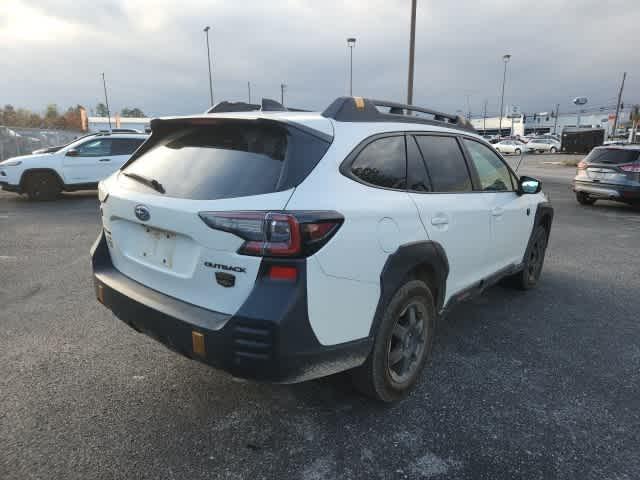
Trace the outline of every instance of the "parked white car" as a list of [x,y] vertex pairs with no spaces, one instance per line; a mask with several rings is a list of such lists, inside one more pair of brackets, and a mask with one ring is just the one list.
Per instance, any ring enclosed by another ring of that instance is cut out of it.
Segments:
[[123,133],[103,133],[81,138],[54,152],[13,157],[0,163],[0,187],[5,190],[22,194],[26,193],[31,200],[54,200],[62,191],[72,191],[96,188],[99,181],[107,177],[123,166],[137,148],[149,137],[145,134]]
[[560,142],[554,139],[550,138],[534,138],[527,143],[526,146],[527,151],[529,152],[546,153],[544,152],[555,153],[560,150]]
[[514,140],[503,140],[493,145],[496,150],[501,153],[506,154],[515,154],[520,155],[525,145],[521,142]]

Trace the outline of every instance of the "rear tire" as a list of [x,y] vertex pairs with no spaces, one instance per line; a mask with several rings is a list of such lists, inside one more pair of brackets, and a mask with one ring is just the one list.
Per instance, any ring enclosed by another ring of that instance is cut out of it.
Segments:
[[550,149],[550,153],[552,153],[552,154],[557,152],[557,151],[556,147],[551,147]]
[[29,199],[33,201],[48,201],[56,199],[61,194],[61,186],[59,181],[53,173],[43,172],[36,172],[28,174],[28,175],[24,182],[24,189],[27,194]]
[[507,278],[507,283],[516,288],[523,290],[528,290],[534,288],[537,284],[543,267],[548,238],[548,234],[544,226],[538,225],[533,232],[531,243],[526,255],[526,259],[524,263],[524,268],[519,272]]
[[596,201],[596,199],[591,197],[587,194],[583,192],[576,192],[576,199],[580,205],[593,205]]
[[365,364],[351,372],[355,388],[364,394],[378,400],[389,403],[398,401],[405,397],[415,385],[424,367],[430,356],[435,330],[436,311],[432,293],[424,282],[417,280],[410,280],[399,289],[385,307],[375,338],[373,348]]

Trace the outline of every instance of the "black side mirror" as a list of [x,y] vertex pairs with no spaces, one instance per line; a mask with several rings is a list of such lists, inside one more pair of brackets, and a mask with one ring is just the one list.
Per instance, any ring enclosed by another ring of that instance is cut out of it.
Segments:
[[74,149],[71,149],[67,151],[65,155],[71,157],[77,157],[79,154],[78,150]]
[[535,194],[541,192],[541,182],[534,178],[526,176],[521,176],[519,180],[518,187],[518,194]]

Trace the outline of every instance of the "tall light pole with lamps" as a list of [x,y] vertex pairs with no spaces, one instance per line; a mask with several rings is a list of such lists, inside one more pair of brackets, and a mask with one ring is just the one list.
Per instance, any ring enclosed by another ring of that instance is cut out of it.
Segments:
[[206,38],[207,49],[208,63],[209,76],[210,98],[210,106],[213,106],[213,96],[212,77],[211,56],[210,51],[209,38],[209,34],[210,26],[206,26],[203,31],[205,32]]
[[356,39],[357,38],[351,37],[347,39],[347,44],[350,50],[350,84],[349,95],[353,97],[353,48],[355,47]]
[[511,54],[504,54],[503,57],[504,67],[501,98],[500,112],[499,123],[499,130],[498,135],[500,139],[502,135],[501,126],[502,128],[502,120],[504,112],[503,110],[504,102],[504,95],[506,76],[507,64],[511,58]]

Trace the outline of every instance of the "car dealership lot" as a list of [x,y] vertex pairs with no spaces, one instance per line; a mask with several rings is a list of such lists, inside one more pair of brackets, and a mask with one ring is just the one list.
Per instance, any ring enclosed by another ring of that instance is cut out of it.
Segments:
[[557,211],[540,288],[526,293],[494,286],[481,298],[454,309],[436,337],[432,363],[417,389],[407,400],[393,407],[383,407],[353,393],[343,376],[291,386],[256,384],[235,379],[180,356],[124,325],[94,299],[88,251],[99,230],[96,193],[73,193],[54,203],[30,203],[16,195],[0,193],[0,439],[0,478],[506,478],[637,478],[640,474],[640,407],[640,327],[637,294],[640,288],[640,210],[603,201],[592,207],[579,207],[567,183],[571,170],[542,164],[554,155],[526,156],[520,173],[539,173]]

